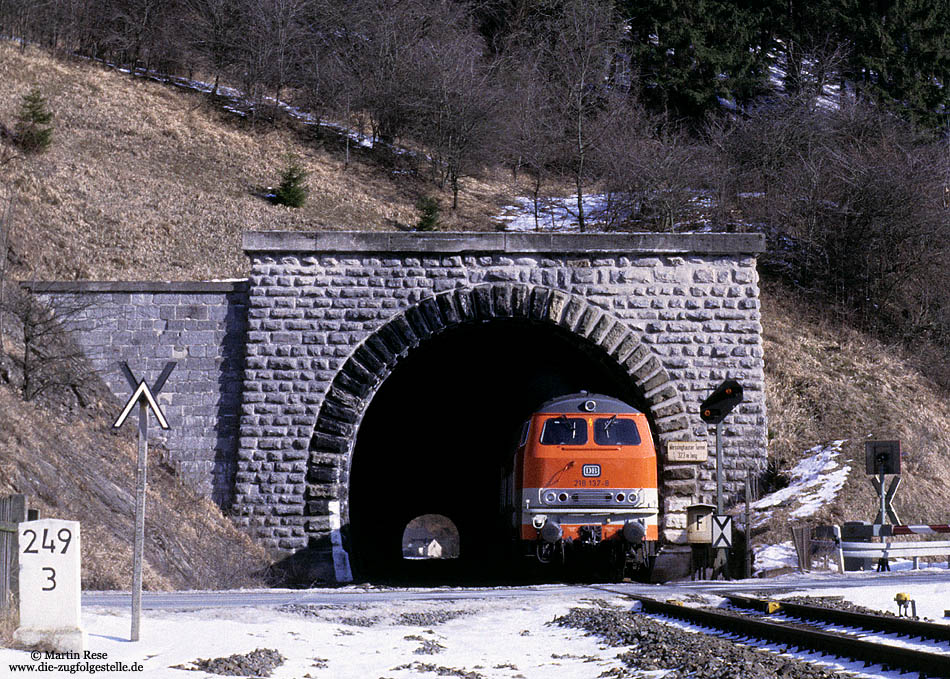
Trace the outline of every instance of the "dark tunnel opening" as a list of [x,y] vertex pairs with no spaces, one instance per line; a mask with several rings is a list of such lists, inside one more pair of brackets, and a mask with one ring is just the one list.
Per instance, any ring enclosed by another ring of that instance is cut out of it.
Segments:
[[[512,456],[523,421],[543,402],[556,396],[583,390],[615,396],[648,413],[644,400],[633,381],[603,350],[559,327],[525,321],[500,320],[452,328],[412,350],[378,389],[359,427],[350,471],[348,545],[354,576],[358,581],[505,580],[512,572],[505,558],[508,535],[498,516],[499,482],[505,460]],[[406,561],[401,557],[404,529],[413,518],[434,513],[450,519],[459,531],[459,558],[438,563]]]

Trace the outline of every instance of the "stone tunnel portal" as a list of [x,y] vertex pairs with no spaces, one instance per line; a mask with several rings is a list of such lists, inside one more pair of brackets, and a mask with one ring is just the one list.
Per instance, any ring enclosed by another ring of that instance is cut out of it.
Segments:
[[377,563],[369,545],[393,542],[384,554],[396,554],[400,524],[434,505],[461,530],[461,559],[476,558],[495,535],[484,518],[494,506],[499,460],[510,451],[509,437],[529,410],[554,393],[587,388],[618,396],[650,414],[662,462],[661,549],[656,568],[667,577],[686,575],[691,558],[686,536],[686,506],[709,499],[716,490],[714,457],[700,463],[670,460],[666,446],[673,441],[710,442],[712,431],[698,416],[699,403],[725,378],[741,381],[746,395],[723,432],[725,489],[730,504],[738,497],[747,471],[765,467],[767,436],[761,318],[755,256],[765,248],[761,234],[627,234],[299,232],[245,233],[244,246],[252,264],[248,280],[227,283],[55,282],[30,284],[31,291],[54,308],[75,309],[78,294],[85,310],[76,320],[75,339],[122,401],[129,391],[114,362],[125,359],[152,381],[171,358],[180,364],[163,395],[172,429],[166,441],[170,460],[189,482],[230,509],[235,521],[291,567],[294,581],[343,583],[352,580],[349,555],[360,577]]
[[440,565],[442,576],[451,572],[461,577],[510,577],[510,564],[504,561],[507,533],[498,516],[499,482],[505,460],[512,455],[522,423],[539,404],[554,396],[584,390],[616,396],[649,413],[641,391],[622,367],[601,348],[558,327],[531,321],[509,319],[457,326],[437,335],[410,352],[379,387],[360,425],[352,457],[348,503],[343,517],[353,575],[357,580],[402,577],[431,572],[434,565],[402,560],[402,535],[407,524],[417,516],[434,513],[449,517],[459,529],[460,558]]

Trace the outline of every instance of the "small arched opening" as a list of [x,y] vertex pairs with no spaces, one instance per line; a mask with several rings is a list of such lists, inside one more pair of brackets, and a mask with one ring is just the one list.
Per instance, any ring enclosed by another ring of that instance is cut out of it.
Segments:
[[452,520],[444,515],[436,514],[425,514],[414,518],[406,526],[403,532],[402,543],[402,553],[403,559],[411,560],[446,559],[458,559],[460,552],[460,542],[458,530]]

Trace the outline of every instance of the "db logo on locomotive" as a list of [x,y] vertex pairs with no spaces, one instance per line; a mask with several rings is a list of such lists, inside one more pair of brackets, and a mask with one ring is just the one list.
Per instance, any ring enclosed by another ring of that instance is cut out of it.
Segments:
[[601,473],[601,466],[598,464],[585,464],[582,468],[582,477],[593,478],[600,477]]

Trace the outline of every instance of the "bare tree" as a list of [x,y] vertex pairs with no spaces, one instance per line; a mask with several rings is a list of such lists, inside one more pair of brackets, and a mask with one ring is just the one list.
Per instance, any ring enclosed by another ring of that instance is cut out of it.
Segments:
[[214,75],[214,83],[211,96],[216,96],[221,75],[227,73],[237,60],[237,47],[240,35],[240,23],[233,3],[229,0],[184,0],[182,5],[184,24],[189,45],[200,66],[210,69]]
[[585,231],[586,225],[583,197],[585,188],[593,181],[591,160],[602,137],[602,107],[616,49],[619,44],[621,25],[613,11],[613,4],[604,0],[564,0],[554,4],[550,14],[545,17],[539,32],[538,57],[542,79],[550,90],[549,100],[553,102],[560,129],[555,142],[563,141],[562,169],[571,177],[575,187],[577,218],[580,231]]
[[672,231],[683,217],[703,179],[699,171],[699,147],[687,135],[659,114],[650,114],[631,97],[619,92],[611,94],[602,114],[604,139],[597,149],[595,174],[601,177],[607,198],[604,221],[614,228],[630,224],[660,231]]
[[105,43],[116,55],[120,63],[128,64],[131,76],[134,77],[139,64],[147,64],[151,56],[152,49],[158,42],[157,38],[164,12],[169,11],[163,0],[108,0],[104,5],[104,21]]
[[835,40],[826,34],[821,36],[811,37],[806,41],[800,43],[790,39],[785,42],[785,74],[784,83],[787,94],[816,106],[820,102],[820,98],[827,95],[829,87],[834,85],[836,80],[841,80],[843,71],[851,55],[849,46]]
[[441,188],[448,184],[453,194],[452,209],[458,208],[459,178],[472,174],[489,160],[497,135],[501,98],[496,84],[495,71],[487,60],[483,40],[455,16],[444,17],[445,29],[429,34],[418,46],[418,62],[426,77],[426,84],[415,123],[415,134],[426,146],[432,167]]
[[558,110],[552,90],[548,87],[538,60],[530,47],[526,51],[511,55],[507,63],[511,68],[506,70],[502,84],[506,105],[503,112],[503,123],[501,157],[511,168],[516,180],[520,171],[526,172],[532,179],[531,189],[534,222],[536,231],[541,229],[541,197],[542,187],[556,172],[555,161],[563,155],[563,150],[557,141],[563,128],[557,114]]
[[884,329],[897,334],[940,333],[947,326],[950,298],[946,285],[932,285],[933,280],[946,280],[944,261],[950,253],[944,198],[948,165],[944,147],[876,106],[853,102],[834,110],[816,111],[808,100],[788,103],[784,112],[766,108],[754,110],[748,120],[741,122],[725,146],[737,171],[739,190],[747,197],[740,202],[747,220],[763,224],[791,241],[769,256],[783,253],[782,268],[800,286],[833,302],[835,308],[867,328]]
[[[23,353],[21,362],[22,376],[21,394],[24,401],[31,401],[48,392],[65,389],[79,396],[87,381],[93,374],[81,350],[75,342],[72,331],[77,322],[81,322],[89,305],[77,297],[71,300],[64,298],[54,301],[48,297],[36,296],[26,289],[17,289],[5,298],[5,311],[22,332]],[[27,288],[37,288],[35,283]]]

